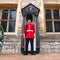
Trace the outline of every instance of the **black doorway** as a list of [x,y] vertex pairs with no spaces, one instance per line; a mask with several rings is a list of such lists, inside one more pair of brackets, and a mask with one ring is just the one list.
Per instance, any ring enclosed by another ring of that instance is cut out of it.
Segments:
[[[39,42],[40,38],[39,40],[39,35],[38,22],[38,17],[40,9],[39,9],[35,6],[32,4],[30,4],[28,5],[22,9],[23,20],[22,29],[23,31],[23,27],[26,22],[27,19],[31,19],[34,24],[35,24],[36,30],[36,51],[33,52],[38,53],[39,53],[40,49],[40,40]],[[22,36],[21,41],[21,51],[24,55],[25,51],[25,41]],[[30,51],[29,50],[29,52],[30,52]]]

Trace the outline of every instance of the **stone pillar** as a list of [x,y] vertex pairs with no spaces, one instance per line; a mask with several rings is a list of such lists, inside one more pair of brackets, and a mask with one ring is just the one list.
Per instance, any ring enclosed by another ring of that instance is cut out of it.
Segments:
[[18,6],[17,9],[17,20],[16,18],[17,22],[16,24],[18,27],[19,28],[15,31],[19,33],[16,34],[20,35],[21,35],[21,34],[22,22],[23,19],[22,18],[21,6],[20,2],[21,4],[21,1],[19,0]]
[[[20,44],[19,47],[20,45],[20,54],[21,52],[21,41],[22,29],[22,22],[23,18],[22,18],[21,5],[21,0],[19,0],[19,2],[17,8],[17,20],[16,18],[17,22],[16,24],[18,28],[17,31],[16,29],[17,35],[20,39],[16,42],[18,42],[19,40]],[[17,49],[16,47],[16,53],[19,53]]]
[[41,2],[40,7],[40,11],[38,19],[39,19],[39,25],[40,31],[40,35],[45,35],[45,25],[44,14],[44,4],[43,0],[40,0],[40,4]]

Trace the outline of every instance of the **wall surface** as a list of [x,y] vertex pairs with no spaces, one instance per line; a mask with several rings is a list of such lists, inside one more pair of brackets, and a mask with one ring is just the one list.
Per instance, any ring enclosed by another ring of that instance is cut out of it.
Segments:
[[[23,18],[21,10],[23,8],[29,4],[31,3],[32,4],[41,10],[40,11],[38,18],[39,24],[38,22],[39,26],[38,25],[39,29],[39,32],[40,36],[39,41],[40,39],[40,53],[57,53],[55,52],[59,53],[60,51],[60,46],[59,48],[60,44],[60,34],[46,34],[45,29],[45,20],[44,16],[45,18],[44,8],[44,4],[43,0],[26,0],[22,1],[24,0],[19,0],[17,4],[17,8],[16,21],[16,35],[10,35],[12,34],[8,35],[7,36],[7,32],[4,37],[4,42],[3,47],[1,53],[4,54],[10,54],[21,53],[21,40],[22,30],[22,26]],[[15,1],[17,0],[13,0]]]

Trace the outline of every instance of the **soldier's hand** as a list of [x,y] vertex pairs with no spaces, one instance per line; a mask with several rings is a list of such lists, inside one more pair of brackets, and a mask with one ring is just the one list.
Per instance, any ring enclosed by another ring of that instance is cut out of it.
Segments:
[[36,37],[36,34],[34,34],[34,37]]

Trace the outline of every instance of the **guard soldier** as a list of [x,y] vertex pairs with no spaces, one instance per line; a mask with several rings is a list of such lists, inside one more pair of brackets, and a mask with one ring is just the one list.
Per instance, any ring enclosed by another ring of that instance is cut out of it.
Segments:
[[28,44],[30,40],[31,48],[31,55],[35,55],[33,52],[33,45],[35,34],[35,26],[32,22],[32,20],[28,19],[27,22],[28,23],[24,25],[23,33],[23,37],[25,37],[26,43],[26,48],[25,46],[26,50],[26,54],[25,55],[29,54],[28,53]]

